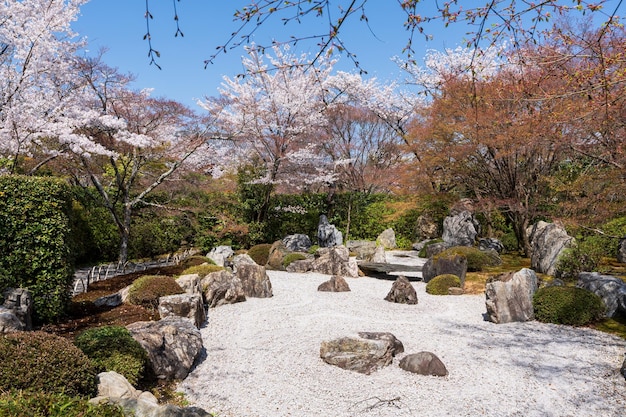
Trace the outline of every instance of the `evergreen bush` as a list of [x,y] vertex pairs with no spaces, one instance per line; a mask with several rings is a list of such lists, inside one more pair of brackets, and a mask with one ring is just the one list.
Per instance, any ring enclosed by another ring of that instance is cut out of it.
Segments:
[[140,344],[134,339],[126,328],[121,326],[106,326],[89,329],[79,334],[75,339],[76,346],[91,359],[98,368],[98,372],[110,371],[114,371],[124,376],[132,385],[136,387],[143,376],[145,370],[148,365],[148,357],[146,352]]
[[69,186],[59,179],[15,176],[0,176],[0,269],[7,272],[0,276],[0,291],[9,287],[19,287],[28,288],[33,295],[34,313],[34,321],[39,323],[55,321],[63,314],[70,300],[70,289],[73,282],[73,262],[70,250],[70,231],[71,194]]
[[37,331],[38,332],[18,332],[6,334],[0,337],[0,392],[4,391],[19,390],[31,392],[64,393],[71,396],[76,395],[93,395],[96,391],[96,379],[97,371],[95,366],[88,357],[69,340],[55,335]]
[[439,275],[430,280],[427,284],[425,289],[428,294],[435,295],[448,295],[449,288],[454,287],[460,287],[461,285],[460,279],[458,276],[451,274],[445,274],[443,275]]
[[127,415],[121,406],[113,404],[104,403],[94,404],[90,403],[87,398],[54,393],[37,392],[33,393],[20,391],[0,393],[0,417],[124,417]]
[[255,245],[248,250],[248,254],[257,264],[262,266],[266,265],[269,257],[269,253],[272,246],[271,244],[259,244]]
[[493,252],[482,251],[476,247],[460,246],[456,246],[447,249],[435,256],[448,257],[456,255],[464,256],[467,260],[467,272],[475,272],[482,271],[484,267],[491,266],[496,266],[502,263],[502,262],[497,253]]
[[128,302],[132,304],[139,305],[155,311],[158,307],[159,298],[164,296],[184,293],[183,289],[178,285],[173,277],[167,276],[152,275],[147,275],[141,277],[134,281],[129,290],[128,298]]
[[601,298],[592,292],[577,287],[561,286],[553,286],[538,289],[533,298],[533,303],[536,319],[541,322],[579,326],[585,325],[600,320],[603,316],[605,312],[605,307]]
[[306,259],[306,257],[303,253],[293,252],[295,253],[290,253],[285,256],[282,262],[283,267],[287,268],[286,267],[293,262],[298,260],[302,260]]
[[180,275],[194,274],[198,274],[202,278],[209,274],[213,272],[216,272],[224,269],[225,268],[214,264],[202,264],[200,265],[193,266],[184,270]]
[[179,265],[183,268],[188,268],[194,266],[205,264],[205,263],[215,265],[214,261],[211,259],[205,256],[199,255],[192,255],[182,260]]

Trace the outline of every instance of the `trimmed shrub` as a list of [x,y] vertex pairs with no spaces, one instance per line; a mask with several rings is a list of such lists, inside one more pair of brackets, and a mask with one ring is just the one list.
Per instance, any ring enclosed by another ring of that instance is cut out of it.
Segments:
[[447,257],[457,255],[464,256],[467,260],[467,272],[477,272],[483,270],[484,267],[492,266],[496,266],[502,263],[502,261],[496,253],[483,251],[475,247],[461,246],[456,246],[447,249],[434,257]]
[[20,390],[32,392],[64,393],[68,395],[93,395],[96,391],[96,368],[89,358],[69,340],[55,335],[42,332],[16,332],[0,336],[0,391]]
[[302,260],[307,259],[305,255],[301,253],[288,253],[284,258],[282,262],[283,267],[287,268],[286,267],[293,262],[297,260]]
[[86,398],[74,397],[63,394],[43,393],[8,392],[0,394],[0,416],[7,417],[27,416],[30,417],[124,417],[126,414],[121,406],[107,403],[91,404]]
[[205,256],[197,255],[192,255],[182,260],[179,265],[183,268],[188,268],[194,266],[201,265],[206,263],[210,264],[215,265],[214,261],[211,259]]
[[180,275],[194,274],[198,274],[202,278],[211,273],[223,270],[226,268],[213,264],[202,264],[200,265],[193,266],[184,270]]
[[427,283],[425,291],[429,294],[434,295],[448,295],[449,288],[454,287],[460,287],[461,285],[460,279],[458,276],[450,274],[443,274],[435,277]]
[[573,326],[582,326],[602,319],[605,311],[605,307],[601,298],[592,292],[577,287],[559,286],[539,288],[535,294],[533,300],[533,304],[535,312],[535,318],[539,321],[548,323],[572,325]]
[[248,251],[248,254],[257,264],[262,266],[266,265],[269,257],[269,252],[272,246],[271,244],[260,244],[252,246]]
[[184,293],[183,289],[178,285],[173,277],[156,275],[154,276],[147,275],[141,277],[134,281],[129,290],[128,301],[129,303],[142,306],[149,309],[156,310],[158,307],[158,301],[160,297],[164,296]]
[[598,245],[594,239],[590,238],[583,241],[578,241],[573,247],[565,249],[558,259],[555,273],[555,277],[568,281],[576,281],[580,272],[589,272],[596,271],[601,261],[605,247],[601,245]]
[[13,176],[0,176],[0,269],[6,270],[6,275],[0,276],[0,290],[10,287],[23,287],[29,289],[33,295],[34,311],[34,320],[39,323],[55,321],[63,314],[70,300],[69,289],[73,281],[73,267],[70,252],[70,230],[71,194],[69,186],[59,179]]
[[144,371],[148,363],[148,357],[146,352],[140,344],[134,339],[126,328],[121,326],[106,326],[102,327],[89,329],[76,336],[75,343],[96,365],[99,372],[110,371],[114,371],[124,376],[133,386],[137,386],[139,382],[144,375]]

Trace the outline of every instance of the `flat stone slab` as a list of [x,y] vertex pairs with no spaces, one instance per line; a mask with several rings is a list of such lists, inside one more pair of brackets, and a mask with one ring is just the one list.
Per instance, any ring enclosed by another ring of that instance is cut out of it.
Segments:
[[422,280],[421,276],[422,266],[385,263],[358,262],[358,266],[365,275],[371,277],[392,280],[396,280],[398,275],[405,275],[409,281],[420,281]]

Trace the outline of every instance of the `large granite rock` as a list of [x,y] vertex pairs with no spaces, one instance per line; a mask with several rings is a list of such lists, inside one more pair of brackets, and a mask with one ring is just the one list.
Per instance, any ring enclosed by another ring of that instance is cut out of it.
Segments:
[[7,309],[3,307],[0,307],[0,334],[4,333],[8,333],[17,331],[21,331],[25,330],[25,326],[20,320],[12,311]]
[[362,240],[348,240],[345,246],[348,248],[349,252],[353,252],[356,256],[357,260],[371,261],[372,256],[374,255],[377,249],[376,242],[372,241]]
[[338,246],[343,244],[343,235],[334,225],[330,224],[326,215],[321,215],[319,220],[317,232],[318,244],[321,247],[329,247]]
[[103,372],[97,375],[97,389],[98,391],[97,398],[101,399],[108,398],[138,399],[156,404],[159,404],[157,399],[151,392],[143,392],[133,387],[123,375],[113,371],[109,371],[107,372]]
[[459,246],[473,246],[476,239],[480,231],[480,225],[471,212],[467,210],[463,210],[457,214],[445,218],[443,224],[443,233],[442,238],[448,247]]
[[378,246],[382,246],[385,249],[393,249],[397,248],[395,233],[393,229],[389,228],[385,230],[377,237],[376,242]]
[[439,235],[439,226],[430,215],[420,215],[417,219],[416,225],[416,229],[418,238],[423,239],[436,239]]
[[257,265],[243,264],[238,267],[236,276],[240,279],[246,297],[267,298],[273,296],[272,287],[271,283],[266,271],[265,267]]
[[561,225],[541,221],[529,228],[528,233],[530,240],[532,252],[531,257],[531,268],[537,272],[549,275],[555,274],[559,257],[563,251],[570,247],[574,242],[574,238],[568,235],[565,229]]
[[186,294],[201,294],[202,292],[201,284],[201,279],[199,274],[185,274],[187,275],[182,275],[177,278],[176,281]]
[[207,255],[208,258],[212,260],[216,265],[221,266],[226,266],[227,260],[232,257],[234,253],[233,249],[229,246],[221,245],[223,246],[218,246],[213,248]]
[[319,285],[317,290],[323,292],[349,292],[350,288],[348,284],[343,277],[338,275],[334,275],[328,280]]
[[158,321],[140,322],[133,323],[127,326],[133,338],[138,341],[148,354],[149,360],[155,374],[159,379],[172,380],[182,380],[187,376],[195,362],[203,350],[203,344],[200,332],[190,320],[178,317],[171,316]]
[[177,295],[172,295],[160,297],[159,300],[158,311],[161,319],[171,316],[186,318],[191,320],[198,329],[205,323],[207,318],[201,294],[175,294]]
[[231,304],[246,301],[246,298],[242,282],[236,275],[226,270],[208,273],[201,281],[205,303],[211,308],[220,306],[226,304]]
[[275,241],[272,245],[269,251],[268,259],[265,268],[272,270],[284,270],[283,261],[287,254],[291,253],[284,244],[283,241]]
[[372,256],[370,260],[371,263],[387,263],[387,259],[385,249],[383,245],[377,247],[375,252]]
[[[3,302],[1,306],[5,312],[9,312],[17,318],[21,325],[21,330],[32,330],[33,301],[31,292],[27,289],[23,288],[6,288],[3,292],[2,296]],[[7,326],[11,320],[5,322]]]
[[326,363],[337,366],[341,368],[354,371],[365,374],[369,374],[391,363],[395,355],[404,351],[403,344],[390,333],[359,332],[358,335],[340,338],[329,341],[323,341],[320,348],[320,356]]
[[399,366],[406,371],[422,375],[435,376],[447,376],[448,372],[445,366],[437,356],[430,352],[425,351],[407,355],[400,361]]
[[428,282],[435,277],[441,275],[450,274],[458,276],[461,282],[461,288],[463,288],[467,269],[467,260],[464,256],[458,255],[445,256],[437,255],[431,258],[422,266],[422,273],[423,281],[427,283]]
[[316,253],[316,257],[312,264],[312,272],[315,272],[330,275],[339,275],[347,277],[358,277],[358,266],[355,260],[350,258],[349,250],[344,246],[334,246],[336,247],[324,248],[320,248]]
[[577,286],[581,288],[592,292],[599,296],[604,302],[606,309],[605,313],[606,317],[612,317],[626,314],[626,283],[620,279],[616,277],[608,275],[603,275],[596,272],[581,272],[578,277]]
[[415,289],[407,278],[403,276],[399,276],[396,280],[392,285],[392,287],[390,291],[384,299],[391,302],[405,304],[409,304],[413,305],[418,303],[417,295]]
[[504,246],[501,241],[495,238],[480,238],[479,241],[478,246],[481,251],[494,251],[498,253],[496,254],[501,254],[504,250]]
[[523,322],[533,320],[534,318],[533,297],[538,287],[538,281],[537,276],[533,270],[525,268],[517,272],[504,274],[491,278],[487,281],[485,289],[487,314],[490,321],[496,323]]
[[239,255],[235,255],[232,259],[232,270],[236,275],[238,267],[243,264],[252,265],[256,265],[256,262],[247,254],[237,254]]
[[312,243],[308,235],[302,234],[293,234],[285,237],[282,241],[283,245],[291,252],[308,252],[312,245]]

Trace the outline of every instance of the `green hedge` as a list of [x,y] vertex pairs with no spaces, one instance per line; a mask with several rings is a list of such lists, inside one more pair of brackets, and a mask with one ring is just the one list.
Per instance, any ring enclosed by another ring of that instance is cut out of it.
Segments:
[[538,321],[549,323],[579,326],[585,325],[600,320],[603,316],[605,312],[605,307],[601,298],[595,294],[582,288],[563,286],[554,286],[550,287],[540,288],[534,295],[533,302],[535,317]]
[[58,179],[17,176],[0,176],[0,270],[7,272],[0,277],[0,290],[9,287],[26,287],[32,292],[34,300],[34,322],[47,322],[54,321],[62,315],[69,302],[70,290],[73,280],[73,264],[70,252],[70,235],[71,191],[67,184]]

